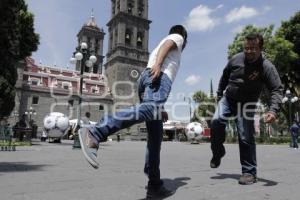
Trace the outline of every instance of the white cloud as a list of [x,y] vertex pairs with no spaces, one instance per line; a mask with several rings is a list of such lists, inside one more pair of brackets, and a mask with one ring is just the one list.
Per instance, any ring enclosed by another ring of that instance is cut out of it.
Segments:
[[259,14],[259,12],[254,8],[243,6],[239,8],[235,8],[228,13],[225,17],[226,22],[229,23],[236,21],[253,17]]
[[190,85],[195,85],[197,83],[201,80],[201,77],[196,75],[191,75],[185,79],[185,82],[186,84],[192,86]]
[[237,34],[237,33],[241,33],[245,26],[241,25],[236,27],[232,30],[232,33]]
[[202,31],[206,31],[212,29],[219,23],[219,19],[218,18],[214,18],[211,16],[212,12],[213,12],[223,7],[223,5],[219,5],[214,9],[212,9],[204,5],[200,5],[192,9],[185,21],[185,24],[188,30],[197,32],[197,31],[201,32]]

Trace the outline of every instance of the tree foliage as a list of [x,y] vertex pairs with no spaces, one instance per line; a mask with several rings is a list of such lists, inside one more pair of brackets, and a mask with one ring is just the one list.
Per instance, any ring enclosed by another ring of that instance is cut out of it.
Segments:
[[[288,60],[287,65],[288,63],[288,70],[287,68],[283,77],[283,82],[285,83],[286,87],[293,91],[291,92],[296,92],[299,97],[300,95],[300,11],[297,12],[287,21],[282,22],[281,26],[276,33],[276,37],[281,38],[282,38],[287,41],[289,41],[292,45],[292,49],[295,55],[292,55],[292,59]],[[287,54],[282,54],[285,55]]]
[[215,111],[215,98],[211,98],[206,94],[202,91],[198,91],[193,95],[193,99],[197,104],[198,102],[198,106],[194,112],[194,117],[193,115],[192,121],[197,121],[202,122],[204,117],[209,127],[210,125],[211,118],[212,118]]
[[0,64],[0,119],[10,114],[14,107],[15,91],[15,85],[17,78],[17,63],[22,60],[26,57],[31,55],[32,52],[37,50],[37,47],[39,43],[39,35],[34,32],[34,16],[28,11],[27,6],[24,0],[1,0],[0,9],[0,30],[1,28],[0,37],[0,57],[1,55]]

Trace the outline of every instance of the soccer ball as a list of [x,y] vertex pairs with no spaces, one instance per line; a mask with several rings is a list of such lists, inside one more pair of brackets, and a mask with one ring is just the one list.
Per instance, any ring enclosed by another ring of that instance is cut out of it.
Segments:
[[203,133],[203,128],[201,124],[197,122],[191,122],[193,123],[189,123],[186,128],[186,134],[188,138],[188,140],[193,141],[197,139],[200,139],[202,137]]
[[53,138],[58,138],[63,137],[65,132],[69,127],[69,118],[65,115],[63,113],[55,112],[49,113],[51,114],[46,115],[43,122],[45,131],[46,131],[48,137]]

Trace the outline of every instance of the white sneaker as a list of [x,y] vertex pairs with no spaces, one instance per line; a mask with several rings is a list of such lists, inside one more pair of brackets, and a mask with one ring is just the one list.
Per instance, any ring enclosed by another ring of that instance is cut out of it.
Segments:
[[97,169],[99,168],[99,164],[97,161],[97,152],[99,148],[99,144],[98,142],[92,135],[86,127],[82,127],[79,131],[79,138],[81,146],[82,151],[86,159],[93,168]]

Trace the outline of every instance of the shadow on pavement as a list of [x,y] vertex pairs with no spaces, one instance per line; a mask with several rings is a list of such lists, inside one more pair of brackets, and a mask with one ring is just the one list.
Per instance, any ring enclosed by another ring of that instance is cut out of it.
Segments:
[[19,172],[34,171],[38,171],[42,170],[42,168],[50,165],[33,165],[26,162],[1,162],[0,165],[0,173],[7,172]]
[[[239,174],[228,174],[218,173],[217,172],[218,176],[214,176],[210,178],[213,179],[232,179],[239,180],[239,179],[241,175]],[[274,186],[278,184],[279,183],[274,181],[261,178],[258,178],[258,182],[264,182],[264,185],[262,186]]]
[[[176,191],[178,188],[183,186],[187,184],[187,180],[188,181],[192,178],[188,177],[177,177],[179,178],[171,179],[162,179],[164,183],[164,186],[168,189],[173,191],[173,194],[171,196],[173,196],[176,192]],[[167,197],[157,198],[154,199],[157,200],[162,200],[166,198],[169,198],[170,196]],[[141,200],[147,200],[147,198],[143,198],[145,199],[138,199]]]

